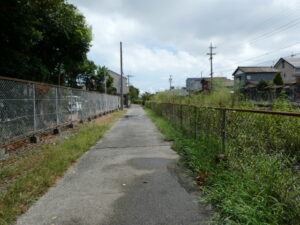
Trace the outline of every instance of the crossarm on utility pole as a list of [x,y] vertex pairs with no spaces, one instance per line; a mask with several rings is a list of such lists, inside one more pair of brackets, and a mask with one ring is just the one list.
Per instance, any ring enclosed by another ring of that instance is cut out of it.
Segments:
[[211,85],[210,89],[212,90],[213,86],[213,55],[216,55],[216,53],[213,53],[213,49],[217,48],[215,47],[213,47],[212,42],[209,47],[210,51],[210,52],[206,54],[209,55],[211,72],[210,74],[211,78]]

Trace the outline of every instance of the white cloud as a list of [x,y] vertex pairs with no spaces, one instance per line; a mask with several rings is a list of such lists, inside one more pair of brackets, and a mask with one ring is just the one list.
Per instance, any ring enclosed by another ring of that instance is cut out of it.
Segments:
[[[298,18],[298,11],[300,7],[298,0],[185,0],[154,0],[150,1],[132,0],[103,0],[99,1],[89,0],[71,0],[85,16],[93,29],[93,45],[89,54],[90,58],[100,65],[104,65],[118,72],[119,68],[119,42],[123,40],[124,50],[124,74],[133,74],[132,83],[144,91],[153,91],[168,87],[169,74],[173,74],[174,86],[183,85],[187,76],[199,76],[202,70],[204,76],[209,75],[208,46],[212,40],[217,47],[214,63],[217,76],[223,75],[231,78],[231,74],[236,66],[241,65],[256,64],[268,60],[300,51],[300,45],[278,50],[283,47],[296,43],[299,35],[299,26],[296,25],[285,31],[278,29],[283,25]],[[270,54],[264,54],[271,51],[275,51]]]

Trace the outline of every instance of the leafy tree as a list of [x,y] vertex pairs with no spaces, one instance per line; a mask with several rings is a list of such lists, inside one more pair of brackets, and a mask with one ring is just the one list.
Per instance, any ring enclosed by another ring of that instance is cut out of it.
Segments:
[[88,90],[105,92],[105,79],[107,84],[107,93],[116,94],[116,89],[112,86],[113,82],[113,78],[109,76],[107,69],[104,67],[99,67],[92,61],[87,59],[87,53],[89,50],[92,37],[91,32],[91,28],[87,25],[84,16],[77,9],[74,5],[68,3],[67,0],[2,0],[0,3],[0,27],[1,25],[0,40],[1,51],[0,58],[0,74],[5,76],[50,83],[73,87],[81,87],[85,86]]
[[33,12],[34,10],[31,4],[29,4],[29,1],[21,0],[20,1],[14,0],[2,0],[0,3],[0,24],[1,28],[0,37],[1,52],[0,57],[0,68],[1,74],[8,76],[12,76],[22,78],[26,78],[26,73],[30,66],[29,62],[31,55],[30,53],[33,46],[35,45],[43,39],[43,33],[37,29],[39,22],[34,13]]
[[260,80],[256,87],[258,91],[262,91],[262,92],[266,90],[265,88],[269,86],[268,82],[264,80]]
[[136,102],[134,101],[138,100],[139,96],[139,89],[134,87],[135,86],[130,85],[129,88],[129,97],[131,102]]
[[97,91],[103,93],[105,92],[105,80],[106,82],[106,93],[113,94],[115,94],[116,90],[113,86],[113,78],[110,76],[107,68],[103,66],[96,66],[94,62],[87,59],[80,69],[80,73],[79,80],[76,82],[86,87],[87,90],[92,91]]
[[86,59],[86,54],[89,50],[91,38],[91,29],[87,26],[84,16],[80,14],[74,5],[68,3],[64,0],[2,0],[0,3],[0,24],[1,28],[0,37],[1,52],[0,57],[0,73],[6,76],[64,85],[73,87],[77,86],[76,79]]
[[113,77],[111,77],[110,74],[107,80],[107,93],[109,94],[113,94],[114,96],[117,92],[117,90],[113,85]]
[[279,71],[277,74],[276,72],[275,78],[274,76],[273,83],[276,85],[283,85],[283,80],[281,76],[281,74]]
[[[97,68],[96,75],[94,78],[96,82],[96,86],[95,90],[100,92],[104,93],[105,91],[108,93],[113,83],[113,79],[109,74],[108,69],[104,66],[100,66]],[[106,90],[104,89],[106,88]],[[105,86],[106,84],[106,87]]]
[[145,105],[145,102],[149,100],[150,100],[150,98],[154,95],[148,92],[144,92],[146,93],[143,93],[141,97],[142,99],[142,104]]
[[97,67],[93,61],[89,60],[85,60],[77,69],[78,75],[76,82],[77,83],[81,86],[86,86],[84,87],[88,90],[95,90],[94,86],[94,82],[93,78],[97,75],[96,74]]

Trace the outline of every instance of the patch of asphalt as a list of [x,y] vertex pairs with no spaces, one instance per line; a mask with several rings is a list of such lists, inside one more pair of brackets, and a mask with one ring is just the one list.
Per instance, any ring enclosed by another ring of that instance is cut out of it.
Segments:
[[70,168],[64,177],[30,208],[28,212],[19,218],[17,225],[138,225],[183,225],[204,224],[211,219],[211,211],[209,207],[199,205],[199,188],[194,185],[193,180],[186,171],[177,164],[179,156],[171,149],[169,143],[163,141],[162,137],[154,125],[146,115],[142,108],[138,106],[133,106],[122,119],[117,122],[98,144],[83,156],[75,165]]

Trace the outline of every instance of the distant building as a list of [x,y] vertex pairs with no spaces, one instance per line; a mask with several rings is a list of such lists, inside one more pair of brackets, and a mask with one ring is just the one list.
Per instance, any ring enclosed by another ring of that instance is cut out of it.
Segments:
[[296,84],[300,77],[300,58],[280,58],[277,62],[274,67],[280,71],[281,73],[282,78],[285,85],[292,85]]
[[291,57],[289,58],[280,58],[277,62],[274,67],[280,71],[281,72],[281,76],[283,80],[284,84],[283,91],[284,89],[285,93],[289,95],[291,100],[294,101],[299,101],[300,99],[300,58],[295,58]]
[[247,88],[256,87],[260,80],[271,81],[273,81],[274,77],[275,77],[276,73],[281,72],[277,69],[272,67],[239,67],[234,71],[233,75],[235,84],[238,87],[242,87]]
[[[118,94],[121,94],[121,75],[111,70],[108,70],[109,74],[113,79],[113,87],[117,88],[116,89],[116,93]],[[123,77],[123,93],[124,95],[129,93],[129,89],[127,85],[127,79],[124,75]]]
[[187,78],[186,81],[186,90],[190,92],[193,91],[200,91],[202,90],[202,86],[201,82],[202,78]]

